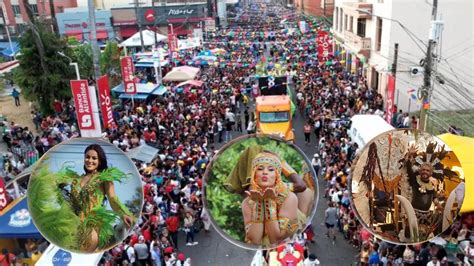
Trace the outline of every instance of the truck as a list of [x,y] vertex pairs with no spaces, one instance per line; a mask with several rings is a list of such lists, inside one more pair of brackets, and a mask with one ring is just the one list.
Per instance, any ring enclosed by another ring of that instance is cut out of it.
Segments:
[[292,103],[289,95],[264,95],[256,98],[256,108],[255,112],[256,116],[256,125],[257,133],[276,136],[280,137],[288,141],[294,141],[294,134],[292,124]]

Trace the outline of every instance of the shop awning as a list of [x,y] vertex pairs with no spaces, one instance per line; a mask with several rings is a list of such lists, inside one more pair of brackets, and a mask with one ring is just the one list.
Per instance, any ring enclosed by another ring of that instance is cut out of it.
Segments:
[[119,96],[120,99],[127,99],[142,100],[146,100],[149,96],[151,94],[137,94],[133,95],[127,94],[124,93]]
[[74,38],[78,41],[82,41],[83,39],[83,32],[80,30],[69,30],[65,32],[65,35],[69,38]]
[[194,23],[202,21],[202,18],[200,17],[191,17],[187,18],[168,18],[168,23],[173,23],[171,24],[178,23],[182,23],[187,22]]
[[[107,30],[103,29],[105,30],[98,30],[96,31],[96,35],[98,40],[103,39],[108,39],[108,34]],[[90,33],[89,34],[90,36]]]
[[467,137],[450,134],[443,134],[438,136],[442,140],[445,142],[454,153],[458,159],[462,167],[462,170],[464,174],[465,188],[465,195],[463,203],[461,210],[464,213],[474,211],[474,157],[472,156],[472,152],[474,149],[474,138]]
[[29,238],[43,238],[33,223],[30,214],[28,210],[27,202],[27,198],[23,197],[14,202],[10,203],[12,207],[8,207],[0,213],[0,238],[18,238],[22,239]]
[[121,26],[120,29],[120,33],[123,39],[124,38],[128,38],[132,36],[136,33],[138,32],[138,30],[137,26]]

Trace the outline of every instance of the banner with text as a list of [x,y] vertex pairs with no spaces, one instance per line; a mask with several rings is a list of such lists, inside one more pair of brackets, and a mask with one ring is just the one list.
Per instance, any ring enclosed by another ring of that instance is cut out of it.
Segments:
[[116,124],[114,120],[112,109],[112,106],[110,94],[110,89],[107,75],[105,75],[100,78],[99,78],[97,82],[98,86],[99,98],[100,102],[100,106],[102,114],[103,122],[105,128],[116,128]]
[[95,129],[95,122],[93,118],[93,115],[91,99],[89,93],[88,80],[71,80],[70,82],[76,110],[77,118],[78,123],[80,130],[91,130]]
[[178,57],[176,56],[178,47],[178,41],[176,37],[176,34],[168,34],[168,44],[170,56],[170,60],[171,59]]
[[132,57],[128,56],[126,56],[121,59],[121,64],[122,76],[124,84],[124,90],[126,94],[133,94],[133,95],[137,93],[137,90],[136,85],[134,79],[134,75],[135,71],[133,62]]
[[320,62],[324,62],[328,60],[329,60],[329,56],[332,52],[332,41],[331,43],[329,32],[325,31],[319,31],[316,40],[318,47],[318,59]]
[[386,120],[390,125],[392,122],[392,120],[394,112],[393,113],[394,106],[395,86],[395,78],[393,75],[389,75],[388,77],[387,94],[386,100],[387,98],[386,107]]
[[9,202],[9,198],[6,190],[5,183],[3,177],[0,177],[0,211],[1,211],[7,206]]

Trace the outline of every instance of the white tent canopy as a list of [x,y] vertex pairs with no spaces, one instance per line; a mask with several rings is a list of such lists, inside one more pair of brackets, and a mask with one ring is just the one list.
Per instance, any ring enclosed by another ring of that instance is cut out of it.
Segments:
[[360,150],[369,142],[374,138],[380,134],[395,129],[381,117],[377,115],[354,115],[351,119],[352,122],[351,127],[348,133],[352,140],[358,144]]
[[179,66],[181,67],[176,67],[171,70],[163,79],[163,80],[168,81],[185,81],[194,79],[197,75],[200,70],[201,69],[193,67],[185,66]]
[[82,254],[70,252],[64,250],[52,244],[51,244],[42,255],[35,265],[38,266],[63,265],[69,265],[73,266],[78,265],[98,265],[99,262],[104,252],[89,254]]
[[156,156],[158,153],[158,149],[157,149],[146,144],[143,144],[139,146],[130,150],[126,153],[129,158],[141,161],[146,163],[150,163]]
[[[167,40],[167,37],[149,30],[144,30],[142,31],[144,46],[151,46],[155,44],[155,39],[154,34],[156,34],[156,38],[158,42],[165,40]],[[129,47],[134,47],[141,46],[140,33],[139,31],[132,36],[126,40],[121,43],[120,46]]]

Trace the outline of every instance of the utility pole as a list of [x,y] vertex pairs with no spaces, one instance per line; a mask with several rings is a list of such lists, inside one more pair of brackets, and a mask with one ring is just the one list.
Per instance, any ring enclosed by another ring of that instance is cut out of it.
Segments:
[[142,28],[141,17],[140,19],[138,14],[139,4],[139,0],[134,0],[135,10],[136,21],[137,21],[139,32],[141,44],[141,52],[144,52],[145,50],[144,42],[143,39],[143,35]]
[[98,80],[100,76],[100,72],[99,59],[100,53],[97,41],[96,21],[95,14],[95,7],[94,0],[88,0],[88,6],[90,33],[90,41],[92,48],[93,55],[94,77],[95,75],[94,80],[96,81]]
[[[430,37],[427,50],[426,58],[424,64],[424,82],[423,86],[419,92],[418,96],[421,100],[420,121],[419,120],[420,129],[424,131],[426,130],[427,122],[427,112],[430,107],[431,80],[432,67],[433,61],[433,55],[434,47],[436,43],[436,34],[432,34],[434,30],[435,24],[434,26],[432,22],[430,31]],[[438,0],[433,0],[432,17],[432,21],[436,21],[437,15],[437,10]]]
[[[394,92],[396,89],[396,75],[397,69],[398,55],[399,45],[400,44],[396,43],[394,45],[394,60],[392,64],[391,71],[394,81]],[[392,110],[389,110],[390,114],[391,112],[390,119],[391,117],[390,121],[387,122],[392,123],[392,119],[394,114],[393,107]],[[392,105],[393,103],[393,98],[392,100]],[[395,111],[396,113],[396,110]]]

